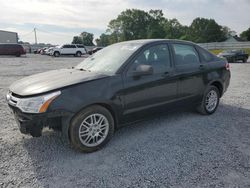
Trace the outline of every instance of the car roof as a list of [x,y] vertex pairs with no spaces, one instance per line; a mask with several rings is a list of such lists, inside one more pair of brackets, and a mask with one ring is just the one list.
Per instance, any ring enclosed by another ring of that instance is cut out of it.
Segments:
[[21,44],[15,43],[0,43],[0,45],[20,45],[21,47]]
[[188,41],[183,40],[171,39],[140,39],[138,40],[133,40],[121,42],[122,43],[129,43],[127,44],[132,43],[136,43],[144,45],[147,44],[157,42],[175,42],[182,43],[191,44],[195,44],[195,43]]

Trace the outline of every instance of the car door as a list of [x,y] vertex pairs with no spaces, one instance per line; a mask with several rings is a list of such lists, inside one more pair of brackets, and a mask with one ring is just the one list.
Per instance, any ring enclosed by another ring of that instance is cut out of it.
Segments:
[[67,50],[69,45],[63,45],[60,50],[60,54],[67,54]]
[[[124,83],[124,89],[123,93],[125,105],[124,108],[124,114],[123,114],[127,122],[129,118],[137,117],[136,119],[140,118],[144,118],[146,114],[150,114],[161,111],[161,108],[165,108],[167,104],[171,103],[176,99],[177,91],[177,81],[172,77],[173,71],[173,67],[171,61],[171,57],[168,45],[165,43],[161,44],[158,44],[144,48],[131,62],[125,74],[123,79]],[[133,73],[138,65],[148,65],[152,66],[153,70],[153,74],[138,77],[134,77]],[[140,113],[143,111],[145,113]]]
[[0,55],[4,55],[3,46],[4,45],[0,44]]
[[61,49],[61,52],[60,53],[65,55],[70,54],[72,54],[72,46],[76,47],[73,45],[63,45]]
[[198,53],[195,48],[192,44],[180,43],[172,43],[172,49],[175,65],[175,70],[176,70],[175,74],[178,78],[178,88],[177,90],[178,94],[178,98],[181,100],[185,100],[188,102],[192,103],[192,102],[200,100],[200,98],[204,90],[203,74],[204,70],[204,65],[200,63],[200,59]]

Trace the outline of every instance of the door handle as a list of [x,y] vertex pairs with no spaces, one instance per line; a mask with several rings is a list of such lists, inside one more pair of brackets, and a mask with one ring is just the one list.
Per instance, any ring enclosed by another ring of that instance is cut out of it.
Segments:
[[165,72],[162,74],[162,78],[163,76],[164,78],[170,76],[170,72]]
[[205,66],[204,65],[200,65],[199,68],[200,70],[204,70],[205,68]]

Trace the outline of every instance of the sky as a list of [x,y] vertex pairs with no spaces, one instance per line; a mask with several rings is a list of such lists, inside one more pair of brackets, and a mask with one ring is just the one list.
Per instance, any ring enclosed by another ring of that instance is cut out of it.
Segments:
[[73,36],[79,35],[83,31],[85,31],[93,33],[95,38],[99,37],[101,33],[105,32],[108,24],[111,19],[115,19],[121,11],[132,8],[141,9],[147,11],[151,9],[162,9],[166,18],[177,18],[181,24],[190,25],[193,19],[197,17],[212,18],[216,20],[220,25],[227,26],[239,34],[250,27],[250,0],[0,0],[0,30],[5,30],[17,32],[19,36],[20,40],[32,43],[35,42],[33,29],[37,27],[37,37],[39,43],[61,44],[67,43],[71,43]]

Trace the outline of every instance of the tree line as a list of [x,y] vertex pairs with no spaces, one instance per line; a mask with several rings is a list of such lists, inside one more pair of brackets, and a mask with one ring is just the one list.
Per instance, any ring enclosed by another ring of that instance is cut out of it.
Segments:
[[[154,39],[158,38],[175,39],[187,40],[199,43],[219,42],[224,41],[231,35],[234,35],[235,32],[230,29],[229,27],[220,25],[213,19],[202,18],[198,17],[193,20],[190,26],[186,26],[181,24],[177,19],[169,19],[164,16],[162,10],[153,10],[147,11],[136,9],[127,9],[119,14],[117,18],[110,21],[107,28],[106,32],[100,35],[95,41],[98,46],[106,46],[114,43],[119,42],[130,40],[141,39]],[[87,46],[91,46],[95,44],[93,44],[94,34],[86,32],[82,32],[79,36],[74,36],[72,43],[77,43],[83,44]],[[244,39],[250,41],[250,28],[239,35]]]

